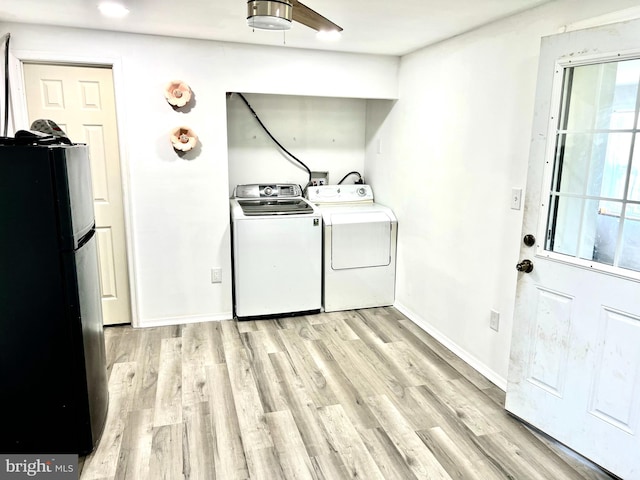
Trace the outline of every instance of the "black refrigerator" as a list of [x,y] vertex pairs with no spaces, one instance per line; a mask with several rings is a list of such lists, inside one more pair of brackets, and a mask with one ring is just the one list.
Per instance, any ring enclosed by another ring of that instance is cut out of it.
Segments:
[[68,453],[84,455],[93,450],[104,428],[108,405],[107,374],[90,169],[86,145],[11,146],[0,143],[0,416],[0,453]]

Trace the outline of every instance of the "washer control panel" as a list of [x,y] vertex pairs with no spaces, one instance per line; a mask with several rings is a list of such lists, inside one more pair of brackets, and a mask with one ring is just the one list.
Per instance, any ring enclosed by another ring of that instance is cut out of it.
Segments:
[[246,184],[236,186],[234,193],[234,198],[259,198],[272,197],[283,198],[302,197],[302,191],[300,186],[295,184]]

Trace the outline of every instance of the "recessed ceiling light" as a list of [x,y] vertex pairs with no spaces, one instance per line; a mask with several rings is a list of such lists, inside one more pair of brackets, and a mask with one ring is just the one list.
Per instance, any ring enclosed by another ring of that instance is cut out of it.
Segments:
[[341,38],[341,33],[337,30],[335,30],[323,31],[322,30],[317,32],[316,37],[321,40],[328,41],[335,41]]
[[98,8],[102,15],[113,18],[121,18],[127,15],[129,11],[122,3],[109,1],[99,2]]

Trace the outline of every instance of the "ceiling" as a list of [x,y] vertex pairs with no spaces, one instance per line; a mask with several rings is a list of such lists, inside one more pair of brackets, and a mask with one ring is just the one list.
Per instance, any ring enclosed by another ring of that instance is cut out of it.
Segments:
[[246,24],[246,0],[129,0],[130,14],[122,20],[108,19],[101,16],[96,7],[98,0],[2,0],[0,7],[0,21],[31,23],[172,36],[256,44],[350,52],[393,55],[403,55],[425,46],[457,35],[491,22],[537,6],[551,0],[302,0],[304,4],[345,28],[338,41],[322,41],[317,39],[314,30],[294,22],[292,28],[285,33],[250,29]]

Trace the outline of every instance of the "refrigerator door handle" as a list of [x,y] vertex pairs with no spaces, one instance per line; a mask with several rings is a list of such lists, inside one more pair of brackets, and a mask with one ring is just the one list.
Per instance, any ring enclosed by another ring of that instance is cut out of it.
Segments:
[[75,249],[77,250],[81,248],[88,242],[92,239],[96,232],[95,227],[95,223],[94,223],[91,229],[84,235],[79,239],[77,248]]

